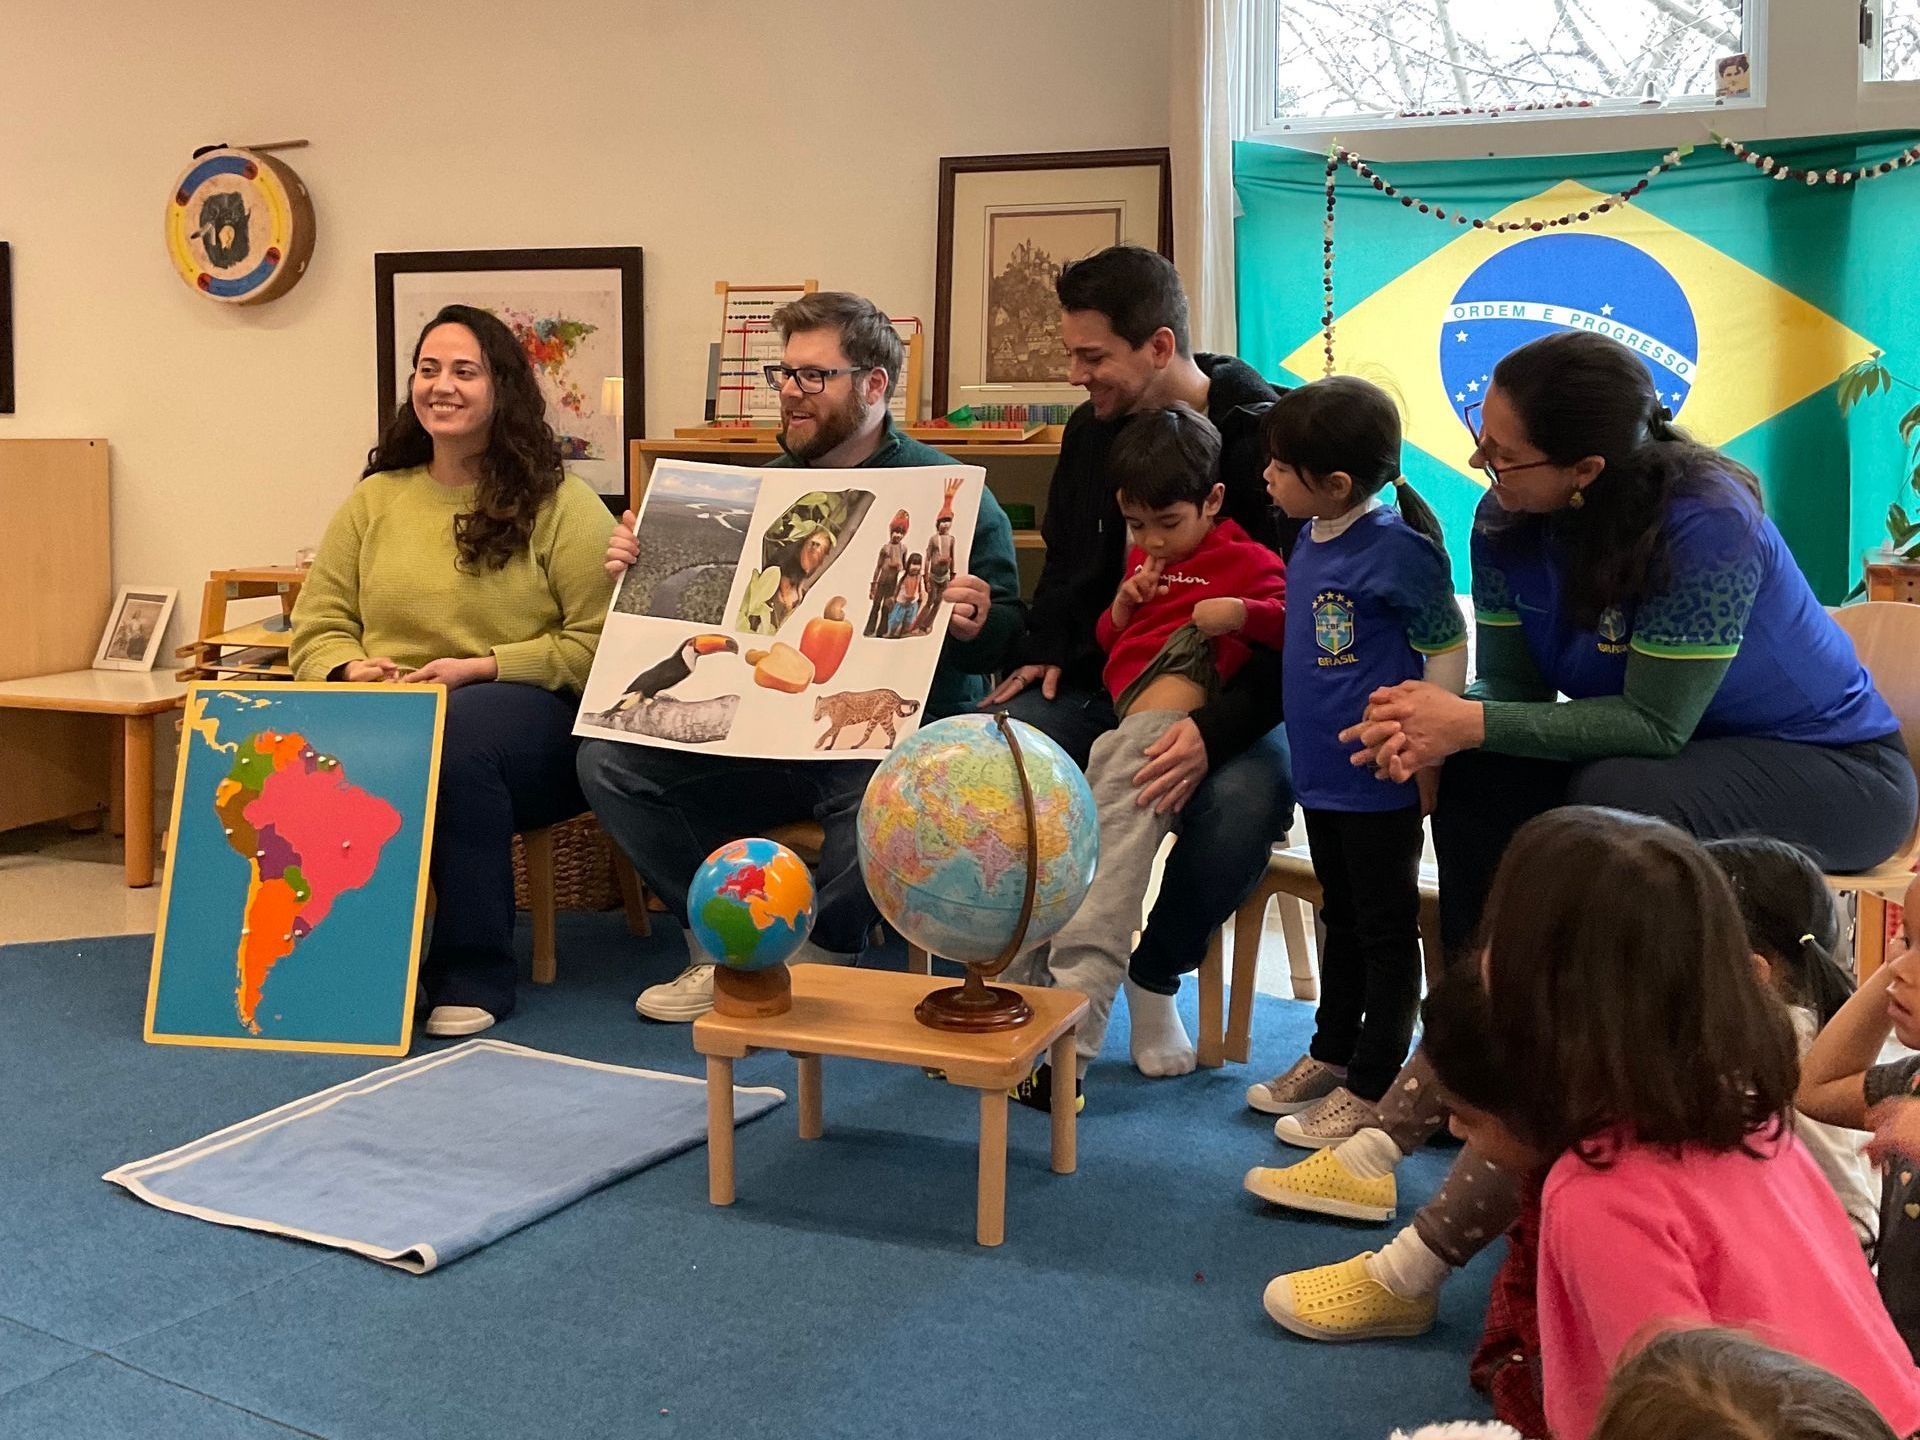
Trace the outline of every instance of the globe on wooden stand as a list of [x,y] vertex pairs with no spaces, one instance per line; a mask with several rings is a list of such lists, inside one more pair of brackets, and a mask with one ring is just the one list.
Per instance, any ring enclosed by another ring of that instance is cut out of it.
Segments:
[[974,1033],[1011,1029],[1027,1023],[1034,1017],[1030,1004],[1013,989],[985,984],[986,979],[1000,975],[1025,948],[1024,943],[1032,919],[1038,874],[1038,825],[1031,781],[1026,768],[1020,742],[1005,711],[997,712],[993,718],[1010,751],[1019,783],[1026,830],[1023,891],[1019,916],[1013,935],[1000,953],[987,962],[967,961],[964,984],[930,992],[915,1009],[916,1018],[928,1027]]
[[1016,989],[988,984],[1020,955],[1057,934],[1083,900],[1097,862],[1098,828],[1091,792],[1073,760],[1041,732],[1000,712],[951,717],[922,728],[901,744],[876,771],[863,800],[857,830],[863,874],[875,903],[895,929],[928,953],[959,961],[966,967],[965,983],[932,991],[916,1006],[916,1019],[932,1028],[977,1033],[1015,1028],[1033,1019],[1032,1009]]
[[714,961],[714,1009],[720,1014],[743,1018],[769,1018],[791,1009],[791,975],[786,962],[808,938],[815,916],[816,897],[810,869],[793,851],[769,839],[751,838],[730,842],[714,851],[697,871],[688,896],[688,924],[700,946]]

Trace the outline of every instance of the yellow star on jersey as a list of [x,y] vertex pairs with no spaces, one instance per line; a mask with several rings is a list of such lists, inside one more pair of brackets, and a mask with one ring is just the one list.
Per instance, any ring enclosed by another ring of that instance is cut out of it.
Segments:
[[[1400,400],[1407,440],[1473,481],[1485,478],[1468,464],[1472,444],[1460,416],[1484,392],[1494,357],[1546,329],[1591,329],[1612,335],[1645,357],[1680,424],[1705,443],[1723,445],[1820,390],[1879,349],[1872,342],[1757,272],[1635,205],[1621,205],[1576,227],[1502,234],[1470,229],[1336,318],[1336,369],[1381,382]],[[1544,259],[1562,252],[1550,248],[1574,235],[1606,236],[1642,253],[1634,262],[1656,282],[1627,294],[1594,295],[1594,278],[1571,270],[1559,279],[1532,274],[1528,293],[1462,296],[1462,286],[1502,253],[1533,245]],[[1495,220],[1548,218],[1593,207],[1606,197],[1569,180],[1506,208]],[[1323,369],[1322,338],[1316,333],[1284,360],[1285,368],[1303,379],[1317,378]],[[1670,294],[1669,302],[1647,311],[1643,292],[1650,287]],[[1484,365],[1458,363],[1468,355],[1492,355]],[[1486,348],[1508,333],[1513,343]]]

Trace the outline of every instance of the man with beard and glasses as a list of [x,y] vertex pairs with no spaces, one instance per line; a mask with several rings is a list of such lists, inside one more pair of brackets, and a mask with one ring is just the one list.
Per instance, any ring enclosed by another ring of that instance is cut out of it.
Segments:
[[[720,844],[808,818],[820,822],[825,836],[815,874],[818,903],[812,936],[794,962],[855,964],[878,917],[860,873],[854,832],[858,808],[876,762],[868,760],[794,762],[708,755],[589,739],[579,747],[578,777],[601,824],[684,928],[687,892],[699,864]],[[782,364],[767,369],[781,399],[780,457],[771,466],[873,470],[954,464],[951,458],[894,430],[887,404],[903,368],[903,346],[889,318],[868,300],[848,293],[822,292],[804,296],[774,312],[773,324],[783,343]],[[987,676],[1001,669],[1024,622],[1010,522],[991,491],[983,491],[967,571],[949,578],[942,595],[953,616],[924,712],[928,721],[969,710],[986,694]],[[689,965],[677,978],[645,989],[635,1003],[640,1015],[669,1023],[691,1021],[711,1008],[713,964],[688,933]],[[627,513],[609,545],[607,568],[617,576],[637,558],[633,513]],[[880,507],[887,504],[885,480],[872,478]]]

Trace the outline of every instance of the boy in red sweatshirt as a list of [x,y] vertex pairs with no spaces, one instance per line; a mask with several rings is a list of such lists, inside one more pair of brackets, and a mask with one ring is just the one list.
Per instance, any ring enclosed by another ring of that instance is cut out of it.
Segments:
[[[1113,1000],[1124,979],[1153,860],[1177,816],[1140,805],[1133,780],[1150,746],[1178,721],[1203,705],[1247,661],[1253,643],[1279,647],[1284,629],[1284,567],[1278,556],[1220,513],[1225,489],[1216,479],[1220,437],[1208,420],[1184,405],[1139,412],[1113,440],[1108,462],[1131,543],[1121,584],[1095,631],[1108,660],[1102,675],[1121,723],[1094,743],[1087,771],[1101,823],[1099,862],[1092,888],[1075,917],[1053,940],[1046,967],[1054,984],[1087,994],[1092,1006],[1076,1037],[1080,1077],[1102,1045]],[[1194,1053],[1169,998],[1128,985],[1134,1063],[1147,1074],[1181,1074],[1193,1069]],[[1051,1073],[1038,1073],[1016,1089],[1016,1097],[1045,1108]]]

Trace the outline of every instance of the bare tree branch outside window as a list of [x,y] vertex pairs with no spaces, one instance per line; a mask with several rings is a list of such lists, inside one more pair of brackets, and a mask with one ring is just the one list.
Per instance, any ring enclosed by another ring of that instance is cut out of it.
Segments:
[[1904,81],[1920,79],[1920,0],[1884,0],[1881,80]]
[[[1276,0],[1276,116],[1300,118],[1379,115],[1567,101],[1654,100],[1715,94],[1716,61],[1744,49],[1745,0]],[[1920,74],[1920,0],[1888,0],[1888,71],[1897,62]]]

